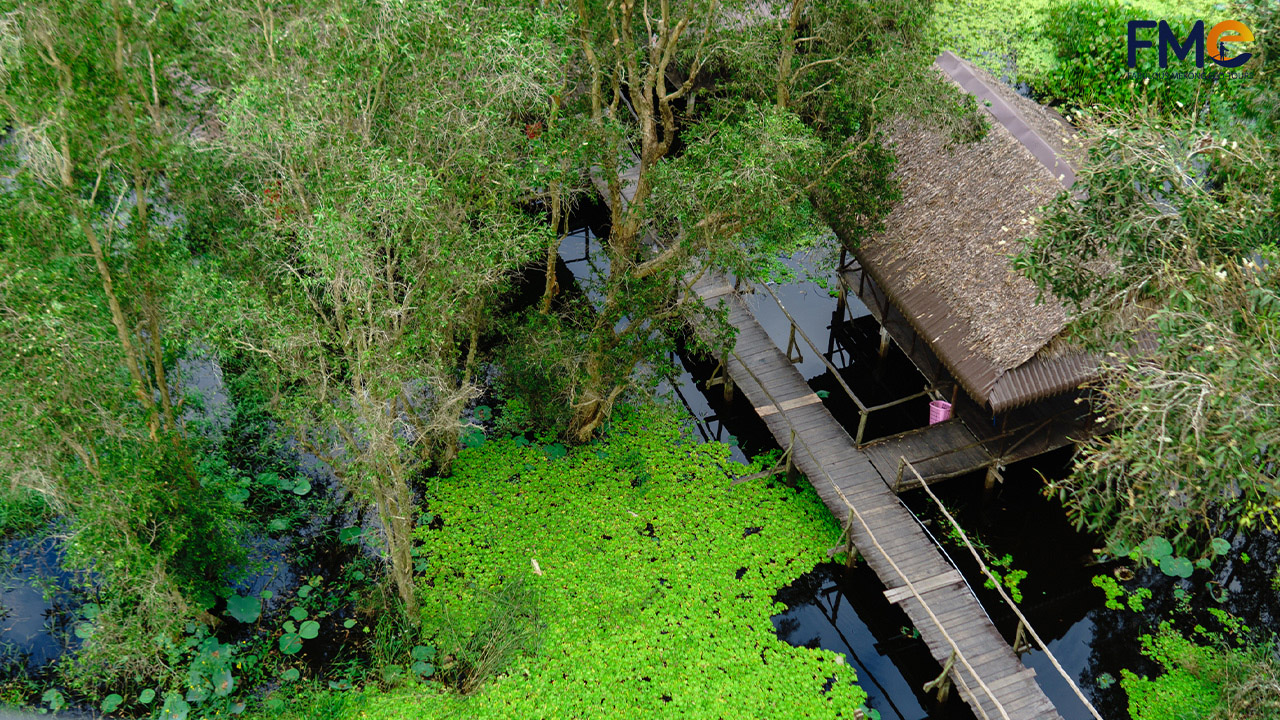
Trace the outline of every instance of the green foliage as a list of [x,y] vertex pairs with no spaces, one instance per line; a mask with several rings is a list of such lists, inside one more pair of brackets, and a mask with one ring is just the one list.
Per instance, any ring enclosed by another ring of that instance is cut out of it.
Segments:
[[247,597],[235,595],[227,599],[227,613],[241,623],[251,623],[256,621],[261,613],[261,602],[259,598],[251,596]]
[[99,706],[101,711],[105,714],[109,714],[115,711],[124,702],[124,698],[120,694],[112,693],[105,697]]
[[[1019,583],[1027,577],[1027,571],[1012,568],[1013,558],[1009,553],[997,558],[989,558],[991,574],[997,578],[1008,591],[1011,599],[1016,603],[1020,603],[1023,598]],[[984,586],[994,589],[995,586],[990,578],[984,581]]]
[[[467,624],[465,620],[455,624],[447,620],[440,630],[440,641],[445,653],[440,667],[443,680],[465,694],[473,693],[485,682],[503,671],[520,656],[537,652],[543,630],[540,608],[539,589],[521,575],[479,598],[483,614],[474,628],[459,629]],[[421,675],[430,676],[435,670],[427,661],[434,656],[434,650],[419,645],[414,651],[414,671]]]
[[1189,578],[1194,569],[1191,561],[1183,557],[1175,556],[1167,556],[1160,560],[1159,567],[1162,573],[1169,576],[1183,578]]
[[[1066,101],[1076,106],[1102,105],[1111,108],[1130,108],[1141,105],[1157,108],[1163,112],[1191,111],[1207,101],[1213,92],[1230,92],[1222,88],[1235,84],[1198,79],[1168,77],[1160,72],[1156,28],[1138,32],[1139,39],[1154,43],[1151,48],[1137,53],[1137,69],[1127,68],[1128,54],[1127,23],[1131,20],[1165,19],[1180,37],[1185,37],[1197,20],[1209,18],[1168,13],[1153,17],[1149,12],[1119,0],[1059,0],[1048,7],[1043,28],[1044,35],[1052,45],[1055,57],[1052,66],[1038,77],[1037,89],[1052,99]],[[1184,69],[1197,70],[1189,58]],[[1169,65],[1170,72],[1178,72],[1177,62]],[[1136,79],[1144,75],[1154,75],[1154,79]]]
[[152,443],[147,441],[99,447],[97,473],[72,470],[67,473],[68,487],[78,509],[76,533],[67,544],[67,564],[94,572],[108,590],[101,594],[84,645],[68,669],[74,688],[93,696],[98,688],[112,686],[133,675],[159,676],[168,672],[166,664],[156,657],[156,637],[178,638],[187,619],[195,613],[196,598],[221,586],[225,565],[242,559],[244,550],[236,541],[237,526],[229,503],[224,500],[219,478],[200,477],[190,463],[190,451],[179,437]]
[[52,516],[51,509],[39,492],[27,487],[0,484],[0,537],[8,537],[33,531]]
[[964,533],[954,524],[948,521],[945,524],[947,537],[959,546],[964,546],[965,536],[976,550],[982,555],[994,581],[989,577],[984,580],[984,587],[995,590],[997,581],[1006,588],[1011,599],[1016,603],[1022,602],[1023,595],[1019,585],[1027,576],[1027,571],[1013,568],[1013,555],[1007,554],[997,557],[987,544],[977,537]]
[[[539,185],[539,158],[518,119],[543,109],[560,80],[563,36],[558,15],[527,7],[472,3],[345,5],[306,2],[233,12],[208,4],[209,72],[222,81],[221,135],[217,144],[203,147],[222,161],[209,169],[222,188],[223,215],[208,222],[237,228],[237,243],[210,243],[209,258],[184,274],[182,289],[209,343],[228,354],[251,349],[265,381],[279,391],[272,396],[273,412],[301,445],[328,464],[347,489],[379,513],[393,578],[411,618],[416,618],[411,532],[416,519],[410,478],[428,467],[446,470],[459,445],[463,411],[481,390],[474,381],[480,342],[491,309],[518,271],[549,243],[551,230],[521,208],[530,188]],[[259,33],[263,13],[286,32]],[[297,478],[290,492],[305,497],[311,486]],[[484,441],[469,430],[467,445]]]
[[[1122,610],[1127,606],[1132,612],[1139,613],[1145,611],[1145,601],[1150,599],[1154,595],[1150,589],[1140,587],[1127,594],[1125,590],[1116,579],[1108,575],[1097,575],[1092,578],[1092,585],[1103,590],[1106,596],[1105,607],[1112,610]],[[1120,599],[1124,599],[1123,604]]]
[[[999,76],[1004,76],[1015,82],[1028,82],[1037,90],[1046,75],[1071,83],[1057,58],[1067,50],[1054,39],[1077,31],[1073,19],[1064,15],[1062,0],[937,0],[928,31],[938,50],[949,50]],[[1091,43],[1087,24],[1079,22],[1077,48],[1081,55],[1099,56],[1112,52],[1114,43],[1109,38],[1119,33],[1121,51],[1126,52],[1125,28],[1107,25],[1113,14],[1135,14],[1144,19],[1191,17],[1213,22],[1222,15],[1221,4],[1211,0],[1129,0],[1115,12],[1093,0],[1087,0],[1082,10],[1097,13],[1091,18],[1096,39]],[[1102,84],[1106,81],[1099,73],[1103,67],[1096,62],[1091,65],[1079,65],[1080,69],[1087,70],[1090,84]],[[1126,70],[1126,58],[1122,58],[1112,79],[1118,86],[1123,82],[1118,75]],[[1083,58],[1068,56],[1067,63],[1083,63]],[[1105,20],[1100,28],[1096,23],[1099,19]]]
[[1123,670],[1121,683],[1129,696],[1129,710],[1133,720],[1181,720],[1185,718],[1231,718],[1241,720],[1260,720],[1274,718],[1280,711],[1280,667],[1269,645],[1237,646],[1216,635],[1206,635],[1206,644],[1200,644],[1180,634],[1166,621],[1154,635],[1144,635],[1141,639],[1145,654],[1157,661],[1165,670],[1164,674],[1153,679]]
[[[831,238],[827,226],[853,245],[877,226],[893,199],[892,154],[881,140],[881,126],[896,113],[897,101],[933,78],[919,40],[930,4],[910,1],[805,3],[689,0],[670,11],[685,20],[667,22],[660,31],[640,33],[635,29],[652,24],[644,5],[581,3],[574,14],[583,55],[567,80],[586,90],[566,110],[583,118],[581,136],[572,140],[587,147],[586,168],[607,186],[611,232],[601,246],[608,265],[586,284],[590,301],[573,305],[549,342],[566,378],[564,403],[572,410],[567,434],[576,442],[588,442],[607,420],[613,405],[632,384],[636,367],[660,366],[673,337],[693,322],[702,329],[700,340],[719,354],[731,334],[714,313],[682,300],[677,286],[689,274],[714,269],[751,279],[769,275],[779,254]],[[668,88],[668,66],[674,57],[687,81]],[[782,22],[723,22],[724,17],[753,17],[774,13]],[[935,94],[921,93],[918,110],[934,107]],[[625,97],[630,112],[619,111]]]
[[41,697],[41,701],[48,706],[48,709],[57,712],[66,707],[66,702],[62,693],[56,689],[51,688],[44,691]]
[[940,50],[950,50],[996,74],[1008,74],[1018,80],[1044,72],[1052,65],[1052,50],[1041,34],[1050,0],[936,0],[930,26],[930,35]]
[[[1128,554],[1131,559],[1154,563],[1166,576],[1184,578],[1190,577],[1196,566],[1208,567],[1208,558],[1202,558],[1194,564],[1190,559],[1174,554],[1174,547],[1170,541],[1162,537],[1153,537],[1145,540]],[[1210,547],[1215,550],[1220,547],[1219,543],[1226,542],[1215,537],[1214,544]]]
[[[408,708],[423,718],[459,714],[474,718],[526,716],[607,717],[623,712],[659,717],[777,716],[777,688],[785,687],[790,714],[833,718],[864,702],[852,672],[831,652],[793,647],[777,639],[768,617],[779,610],[771,600],[775,590],[819,562],[840,534],[837,526],[811,489],[798,490],[763,482],[730,487],[728,453],[724,444],[694,444],[682,438],[678,419],[662,410],[620,410],[602,442],[577,448],[554,461],[538,448],[503,439],[460,454],[453,477],[440,480],[433,506],[445,522],[440,529],[417,531],[433,554],[423,587],[424,631],[449,637],[451,628],[464,637],[494,622],[491,602],[516,578],[538,593],[538,614],[545,626],[537,654],[514,657],[505,673],[469,696],[417,688],[362,692],[350,714],[371,718],[402,717]],[[639,456],[652,479],[635,488]],[[289,717],[306,717],[307,700],[300,697]],[[443,647],[435,663],[442,673],[451,653]],[[831,676],[837,680],[828,693],[822,689]],[[758,526],[763,532],[747,535],[743,529]]]
[[155,210],[169,203],[162,175],[182,174],[173,163],[190,106],[180,98],[184,74],[170,72],[190,48],[190,17],[170,3],[139,2],[120,5],[52,1],[1,4],[0,114],[15,136],[1,151],[7,175],[0,203],[0,331],[7,339],[0,357],[0,473],[6,486],[24,486],[38,492],[70,527],[66,563],[89,571],[101,611],[73,627],[84,646],[59,668],[69,690],[94,699],[135,675],[151,677],[172,672],[156,655],[157,637],[177,639],[198,598],[220,582],[219,574],[243,556],[235,537],[238,490],[197,462],[204,441],[181,426],[180,380],[172,374],[186,339],[184,316],[174,311],[174,279],[190,259],[179,218]]
[[1131,611],[1139,613],[1144,612],[1145,608],[1144,602],[1152,598],[1153,592],[1148,588],[1137,588],[1126,598],[1126,603]]
[[[1280,213],[1280,139],[1217,113],[1212,127],[1201,118],[1159,119],[1144,111],[1134,115],[1109,115],[1087,122],[1091,157],[1080,177],[1087,194],[1079,199],[1060,198],[1014,264],[1072,308],[1074,337],[1111,361],[1103,367],[1097,405],[1116,430],[1086,443],[1070,479],[1050,483],[1045,491],[1059,496],[1078,526],[1103,533],[1116,553],[1152,536],[1166,536],[1179,556],[1194,557],[1227,525],[1276,527],[1280,500],[1269,465],[1278,445],[1280,409],[1270,400],[1280,395],[1280,271],[1274,233]],[[1187,564],[1169,560],[1166,570],[1185,577]]]
[[1109,609],[1118,610],[1124,608],[1119,599],[1125,596],[1125,591],[1119,584],[1117,580],[1108,575],[1097,575],[1092,578],[1091,584],[1103,590],[1106,596],[1105,606]]

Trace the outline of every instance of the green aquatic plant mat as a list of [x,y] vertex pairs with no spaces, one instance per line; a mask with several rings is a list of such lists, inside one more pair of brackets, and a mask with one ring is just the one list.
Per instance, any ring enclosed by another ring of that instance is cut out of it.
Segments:
[[[783,608],[772,599],[778,589],[814,567],[839,540],[839,527],[808,485],[798,490],[766,479],[733,485],[730,475],[757,471],[729,461],[728,445],[696,443],[684,438],[676,415],[660,409],[629,409],[618,412],[607,437],[598,443],[550,453],[541,445],[496,438],[460,453],[452,476],[435,484],[429,507],[444,526],[418,531],[429,560],[421,584],[425,632],[437,638],[476,631],[495,608],[491,598],[516,576],[537,589],[542,630],[537,652],[522,655],[467,697],[434,683],[388,691],[366,691],[348,714],[366,719],[412,717],[529,718],[779,717],[846,718],[866,700],[852,669],[831,651],[794,647],[777,639],[770,617]],[[445,673],[450,660],[442,643],[437,665]]]

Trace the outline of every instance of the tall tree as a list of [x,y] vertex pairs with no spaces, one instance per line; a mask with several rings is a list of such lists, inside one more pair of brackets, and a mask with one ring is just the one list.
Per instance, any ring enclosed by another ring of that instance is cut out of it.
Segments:
[[1235,526],[1280,528],[1280,491],[1276,470],[1280,436],[1280,274],[1280,193],[1280,143],[1264,127],[1233,115],[1223,103],[1210,114],[1168,118],[1146,112],[1105,114],[1086,125],[1093,149],[1081,177],[1086,196],[1058,201],[1018,262],[1029,276],[1071,304],[1076,338],[1110,359],[1099,385],[1100,405],[1116,430],[1086,443],[1070,477],[1050,484],[1048,492],[1058,495],[1080,527],[1104,534],[1112,550],[1122,553],[1153,536],[1166,536],[1183,552],[1203,551],[1212,537]]
[[570,436],[586,441],[607,418],[614,402],[632,381],[633,373],[699,306],[685,303],[680,288],[691,274],[714,268],[749,280],[767,275],[778,252],[830,236],[829,222],[855,243],[860,232],[873,229],[892,199],[892,185],[886,181],[893,157],[880,143],[879,125],[888,115],[894,99],[931,80],[919,35],[928,7],[910,3],[720,2],[716,0],[653,3],[577,1],[575,22],[583,72],[578,112],[590,117],[589,147],[596,176],[610,209],[610,234],[606,240],[607,272],[599,281],[593,319],[576,328],[584,349],[572,365]]
[[73,522],[72,557],[98,573],[109,597],[84,655],[125,674],[157,667],[138,642],[175,629],[195,609],[189,599],[204,582],[214,581],[230,556],[224,501],[200,480],[179,417],[178,380],[168,372],[182,327],[169,317],[170,287],[186,257],[179,226],[155,207],[164,185],[163,174],[182,124],[167,67],[185,51],[180,18],[169,5],[148,3],[81,3],[52,0],[3,8],[0,107],[14,135],[4,152],[12,172],[0,197],[0,331],[6,339],[0,361],[7,388],[0,401],[0,468],[14,481],[35,486]]
[[391,575],[411,621],[417,619],[412,550],[416,508],[410,481],[425,467],[447,468],[457,450],[463,410],[480,392],[475,380],[480,341],[494,297],[550,242],[550,228],[520,207],[531,181],[538,176],[527,119],[543,113],[560,77],[555,18],[463,1],[411,8],[391,2],[360,6],[300,3],[264,16],[250,8],[238,15],[262,32],[228,33],[229,37],[252,38],[252,46],[224,52],[245,64],[245,78],[229,89],[221,137],[210,144],[233,162],[251,226],[238,245],[221,248],[222,287],[243,300],[241,307],[209,324],[225,331],[212,339],[229,348],[251,348],[274,373],[281,412],[297,437],[326,460],[344,484],[376,509],[386,539]]

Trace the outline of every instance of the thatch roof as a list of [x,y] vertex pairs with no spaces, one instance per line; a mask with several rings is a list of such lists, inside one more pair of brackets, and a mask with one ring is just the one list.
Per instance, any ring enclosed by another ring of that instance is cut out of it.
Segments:
[[980,143],[954,143],[935,129],[904,115],[891,129],[898,157],[897,175],[903,197],[885,221],[885,231],[865,241],[857,254],[861,263],[974,399],[998,411],[1065,391],[1094,376],[1096,362],[1076,352],[1041,353],[1062,331],[1068,319],[1060,303],[1050,297],[1039,303],[1036,286],[1013,269],[1009,257],[1021,249],[1020,239],[1035,233],[1035,213],[1075,180],[1068,160],[1076,144],[1066,123],[1049,111],[994,82],[989,85],[971,67],[946,52],[936,64],[949,79],[975,95],[990,117],[990,132]]

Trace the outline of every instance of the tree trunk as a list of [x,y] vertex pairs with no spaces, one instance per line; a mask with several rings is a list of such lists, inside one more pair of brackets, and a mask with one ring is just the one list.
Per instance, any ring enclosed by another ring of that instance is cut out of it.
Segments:
[[568,430],[569,438],[576,443],[585,443],[591,440],[595,433],[608,419],[614,403],[626,386],[611,382],[601,370],[605,362],[605,349],[600,349],[587,362],[587,371],[582,390],[578,392]]
[[793,59],[795,50],[795,35],[806,0],[792,0],[789,20],[783,30],[776,82],[776,104],[779,109],[784,109],[788,107],[790,102],[790,91]]
[[129,327],[123,308],[115,292],[112,274],[107,263],[104,250],[91,221],[80,207],[78,199],[73,196],[69,199],[73,205],[76,217],[89,243],[104,293],[107,299],[112,321],[117,331],[117,335],[132,382],[135,396],[148,414],[148,425],[151,438],[156,439],[160,424],[160,416],[153,398],[147,391],[147,384],[143,377],[139,351],[131,339]]
[[411,493],[401,472],[397,469],[391,472],[392,477],[390,517],[383,517],[384,526],[388,531],[393,578],[396,584],[398,593],[405,605],[405,612],[410,622],[415,626],[419,624],[420,616],[413,576],[414,564],[412,555],[413,539],[413,509]]
[[557,180],[551,184],[551,201],[552,227],[555,241],[547,248],[545,276],[545,288],[542,302],[541,313],[545,315],[550,313],[553,299],[559,289],[556,279],[556,263],[558,256],[558,249],[562,239],[560,228],[563,211],[562,193],[563,189],[561,181]]

